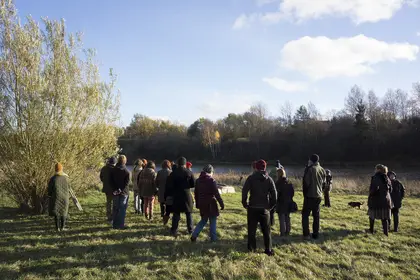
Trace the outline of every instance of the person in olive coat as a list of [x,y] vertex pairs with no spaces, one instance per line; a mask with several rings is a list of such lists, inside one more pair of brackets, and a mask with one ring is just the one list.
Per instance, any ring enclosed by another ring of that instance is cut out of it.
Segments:
[[[392,185],[392,189],[391,196],[393,204],[393,207],[391,211],[391,215],[393,216],[394,226],[394,232],[398,232],[399,222],[399,210],[402,206],[402,201],[405,195],[405,188],[403,184],[397,179],[397,176],[395,172],[391,171],[387,173],[389,178],[390,178]],[[391,224],[391,220],[389,220],[389,225]]]
[[375,175],[371,179],[368,201],[368,211],[370,227],[369,228],[369,232],[373,234],[374,232],[374,222],[376,218],[382,221],[383,231],[386,236],[388,236],[389,226],[388,222],[389,222],[391,216],[392,202],[390,194],[392,190],[392,184],[387,175],[388,170],[386,166],[380,164],[375,167]]
[[187,221],[187,229],[189,234],[191,234],[193,229],[193,223],[191,214],[193,210],[193,200],[191,192],[191,189],[194,188],[195,181],[194,174],[186,168],[187,159],[182,156],[178,161],[178,165],[176,169],[170,175],[171,179],[167,182],[171,185],[166,185],[172,195],[173,199],[172,211],[173,215],[172,220],[171,234],[175,236],[177,235],[180,218],[180,213],[185,213]]
[[141,196],[143,197],[144,201],[144,207],[143,212],[146,218],[146,219],[153,220],[153,212],[155,197],[157,193],[157,189],[156,180],[155,164],[153,161],[149,161],[146,166],[146,167],[140,174],[138,178],[138,188],[141,192]]
[[109,158],[106,165],[101,169],[100,174],[100,179],[103,185],[102,191],[106,196],[106,213],[108,221],[110,222],[112,221],[113,197],[112,191],[113,192],[111,176],[112,170],[115,166],[116,162],[116,158],[112,157],[110,158]]
[[57,231],[61,231],[65,230],[65,226],[68,215],[69,204],[70,194],[70,187],[68,175],[63,172],[63,167],[61,163],[56,163],[55,168],[56,174],[49,180],[48,185],[49,207],[49,215],[54,217]]

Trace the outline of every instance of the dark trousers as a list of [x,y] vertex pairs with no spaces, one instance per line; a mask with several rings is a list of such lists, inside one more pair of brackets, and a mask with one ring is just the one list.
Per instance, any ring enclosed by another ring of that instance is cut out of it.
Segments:
[[278,213],[280,226],[280,230],[281,236],[285,236],[289,235],[291,230],[291,226],[290,213]]
[[67,217],[61,216],[55,216],[54,218],[57,232],[58,231],[63,230],[65,228],[66,218]]
[[276,209],[275,207],[271,210],[270,211],[270,226],[273,226],[275,223],[275,217]]
[[[391,211],[391,213],[393,217],[394,227],[394,231],[396,232],[398,231],[399,221],[399,208],[393,208]],[[390,228],[391,223],[391,219],[387,221],[389,222],[388,223],[388,224]]]
[[162,217],[164,217],[166,212],[166,207],[165,203],[160,203],[161,218]]
[[[172,220],[172,224],[171,231],[173,234],[177,233],[179,225],[180,217],[180,213],[178,212],[174,212],[173,215]],[[186,214],[185,212],[187,223],[187,229],[190,234],[192,233],[193,227],[192,214],[188,212]]]
[[302,221],[303,235],[306,237],[310,235],[309,224],[309,217],[312,212],[313,220],[313,237],[317,237],[319,233],[320,223],[320,208],[321,198],[309,198],[305,197],[302,212]]
[[108,193],[107,195],[106,193],[106,213],[108,221],[112,221],[113,216],[112,212],[113,206],[113,195],[112,193]]
[[331,207],[330,198],[330,191],[325,191],[323,192],[324,194],[324,206],[329,207]]
[[[383,229],[383,233],[387,236],[388,236],[389,228],[389,224],[387,219],[383,219],[382,221],[381,219]],[[376,220],[369,218],[370,227],[369,230],[371,233],[374,233],[374,221]]]
[[252,208],[248,208],[247,214],[248,234],[248,250],[252,251],[256,250],[256,232],[258,224],[260,224],[260,227],[263,234],[264,244],[266,251],[271,251],[272,249],[271,233],[270,218],[270,211],[266,209]]

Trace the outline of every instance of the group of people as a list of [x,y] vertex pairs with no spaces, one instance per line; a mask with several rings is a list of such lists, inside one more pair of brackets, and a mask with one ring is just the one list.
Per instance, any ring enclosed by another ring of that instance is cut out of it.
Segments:
[[[172,214],[171,234],[177,236],[181,213],[185,213],[188,232],[191,236],[191,241],[195,242],[206,224],[210,221],[210,241],[217,241],[216,227],[219,210],[224,210],[224,202],[220,195],[216,181],[213,177],[214,169],[211,165],[205,165],[196,181],[190,164],[184,157],[179,158],[176,163],[164,160],[158,173],[155,163],[144,159],[137,160],[131,174],[126,166],[127,158],[121,154],[117,160],[111,157],[101,171],[100,178],[103,184],[103,191],[106,195],[106,211],[108,220],[114,229],[126,229],[125,219],[129,198],[129,185],[133,184],[135,213],[142,214],[149,220],[153,219],[155,195],[157,196],[160,207],[160,213],[165,226]],[[271,236],[271,227],[274,223],[274,217],[277,212],[280,227],[280,234],[285,237],[289,235],[291,230],[290,214],[299,210],[294,200],[294,187],[287,177],[284,167],[277,161],[275,182],[267,171],[267,164],[263,159],[253,163],[253,172],[246,180],[242,189],[242,205],[247,211],[248,251],[256,251],[256,231],[259,223],[263,236],[266,255],[273,255]],[[392,215],[394,219],[394,231],[398,232],[399,214],[406,188],[397,179],[395,172],[389,172],[385,165],[377,165],[371,181],[368,200],[368,212],[370,224],[369,232],[374,233],[374,221],[379,218],[382,222],[384,234],[388,235]],[[302,230],[304,239],[318,239],[320,226],[320,205],[324,196],[324,207],[331,207],[330,196],[332,185],[332,173],[320,166],[319,155],[313,154],[309,158],[303,174],[303,187]],[[70,190],[68,176],[63,171],[63,166],[58,162],[55,167],[56,173],[50,180],[48,186],[48,194],[50,198],[50,215],[55,217],[57,231],[64,230],[68,211]],[[194,204],[200,213],[201,219],[194,229],[192,215]],[[309,217],[312,213],[313,218],[312,235],[309,226]]]

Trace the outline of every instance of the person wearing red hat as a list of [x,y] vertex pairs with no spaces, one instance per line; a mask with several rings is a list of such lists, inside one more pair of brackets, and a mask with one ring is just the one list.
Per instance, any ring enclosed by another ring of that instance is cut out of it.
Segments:
[[191,162],[187,162],[186,164],[186,168],[191,171],[192,169],[192,163]]
[[270,219],[270,210],[276,206],[277,195],[274,181],[268,174],[266,171],[267,164],[264,160],[255,161],[255,172],[247,178],[242,191],[242,203],[244,208],[247,209],[248,237],[248,249],[251,253],[256,250],[256,232],[258,224],[260,224],[264,239],[265,253],[270,256],[275,255],[272,249]]

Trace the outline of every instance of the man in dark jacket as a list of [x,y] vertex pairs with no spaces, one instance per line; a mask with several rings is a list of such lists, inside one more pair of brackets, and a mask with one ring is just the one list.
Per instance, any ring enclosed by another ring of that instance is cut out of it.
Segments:
[[[397,179],[397,176],[395,172],[391,171],[387,173],[390,180],[391,180],[392,186],[391,198],[393,203],[393,207],[391,211],[392,215],[393,215],[394,225],[394,232],[398,232],[399,218],[399,210],[402,206],[402,201],[405,195],[405,188],[401,182]],[[391,223],[391,220],[389,220],[389,227]]]
[[171,173],[170,178],[167,183],[167,190],[173,198],[173,204],[171,210],[173,214],[172,221],[171,234],[175,236],[177,235],[180,218],[180,213],[186,213],[187,225],[188,233],[191,234],[193,229],[193,223],[191,214],[193,210],[193,201],[191,191],[192,188],[194,188],[195,179],[193,173],[186,168],[187,159],[183,157],[178,159],[178,164],[176,169]]
[[[248,237],[248,250],[252,252],[256,250],[256,230],[259,222],[264,237],[265,253],[270,256],[274,254],[272,249],[270,219],[270,210],[276,206],[277,195],[274,180],[266,173],[266,163],[264,160],[260,160],[255,163],[256,171],[246,179],[242,192],[242,203],[244,208],[247,209]],[[248,200],[248,195],[250,192],[249,201]]]
[[103,185],[102,192],[105,193],[106,197],[106,213],[108,221],[111,222],[112,220],[112,212],[113,192],[112,181],[111,176],[112,170],[115,166],[116,161],[114,157],[110,157],[112,158],[109,158],[106,165],[101,169],[100,174],[100,179]]
[[119,155],[117,166],[113,169],[111,174],[114,199],[113,200],[113,229],[125,229],[125,219],[128,202],[129,195],[130,173],[126,168],[127,158],[123,155]]
[[310,239],[309,221],[309,217],[312,211],[313,221],[313,231],[312,236],[314,239],[318,239],[320,224],[320,204],[322,199],[323,189],[323,185],[325,181],[326,176],[326,172],[321,166],[319,162],[319,155],[314,154],[310,157],[308,165],[305,169],[303,180],[303,190],[304,200],[302,212],[302,221],[303,235],[305,239]]

